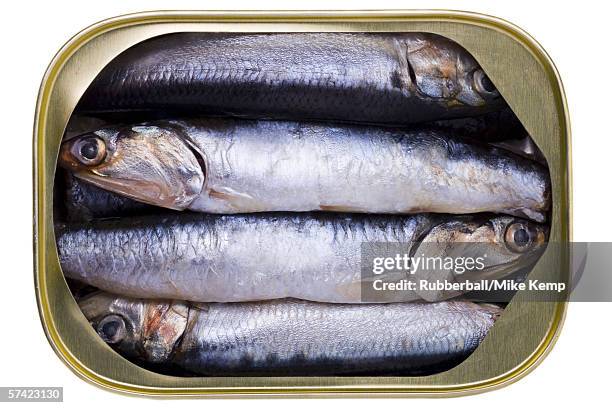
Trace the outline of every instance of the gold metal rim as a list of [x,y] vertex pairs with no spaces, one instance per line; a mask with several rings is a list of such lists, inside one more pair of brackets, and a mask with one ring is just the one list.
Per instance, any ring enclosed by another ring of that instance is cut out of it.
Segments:
[[[45,160],[42,141],[49,107],[50,91],[63,65],[80,47],[97,36],[116,29],[134,25],[169,22],[293,22],[339,22],[398,21],[402,22],[429,21],[441,22],[449,21],[486,27],[502,32],[526,47],[557,84],[555,101],[564,123],[568,146],[567,156],[568,174],[568,209],[572,209],[571,184],[571,142],[568,110],[561,80],[553,63],[547,54],[535,40],[520,28],[504,20],[486,15],[460,11],[430,10],[396,11],[315,11],[310,12],[276,11],[246,12],[210,11],[166,11],[137,13],[111,18],[92,25],[71,38],[59,51],[50,64],[43,78],[38,97],[34,126],[34,279],[39,312],[45,333],[54,351],[67,366],[80,377],[102,388],[123,393],[150,396],[174,397],[234,395],[249,396],[265,395],[290,397],[306,395],[315,396],[407,396],[453,396],[478,393],[502,387],[518,380],[533,370],[551,350],[559,336],[568,304],[561,302],[555,304],[555,314],[549,331],[536,350],[524,361],[513,369],[498,377],[465,385],[455,386],[438,385],[434,386],[334,386],[316,387],[300,386],[288,388],[276,387],[233,387],[161,389],[122,383],[99,375],[81,363],[63,343],[50,315],[45,275],[46,271],[43,252],[46,247],[45,207],[42,202],[46,175],[41,172]],[[572,215],[570,210],[566,215],[571,240]]]

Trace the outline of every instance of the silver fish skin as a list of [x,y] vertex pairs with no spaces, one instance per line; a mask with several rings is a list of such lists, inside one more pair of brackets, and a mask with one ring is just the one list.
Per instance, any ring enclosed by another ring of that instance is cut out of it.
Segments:
[[[411,301],[427,298],[439,300],[459,294],[423,295],[416,291],[385,292],[373,300],[362,298],[362,284],[370,281],[362,276],[361,261],[362,243],[405,243],[408,252],[423,242],[486,243],[487,266],[477,272],[484,277],[493,279],[505,276],[536,261],[542,251],[547,231],[544,226],[511,217],[445,217],[427,214],[411,216],[345,215],[323,213],[307,214],[266,214],[250,215],[187,215],[98,220],[79,225],[69,225],[58,229],[57,242],[60,262],[65,276],[107,291],[133,297],[178,299],[201,302],[235,302],[274,299],[290,297],[314,301],[344,303]],[[406,278],[406,273],[388,274],[390,281]],[[452,247],[436,254],[444,258]]]
[[503,310],[496,306],[469,302],[399,303],[372,305],[327,304],[287,299],[266,302],[189,304],[174,301],[129,299],[102,293],[83,298],[79,303],[86,317],[104,340],[126,357],[160,365],[177,367],[187,375],[231,376],[236,375],[316,375],[403,374],[424,375],[450,368],[470,355],[479,345]]
[[499,109],[506,106],[498,91],[472,56],[456,43],[438,35],[417,33],[291,33],[257,34],[179,33],[154,38],[134,46],[124,52],[102,70],[83,97],[77,110],[85,112],[170,109],[255,118],[325,120],[387,124],[402,124],[473,115]]
[[[200,212],[228,214],[273,211],[329,211],[375,213],[414,213],[429,212],[463,214],[482,212],[505,213],[544,222],[550,204],[550,182],[547,167],[501,149],[469,143],[443,130],[428,128],[407,130],[364,126],[321,124],[302,122],[252,121],[225,119],[204,119],[183,121],[164,121],[147,124],[105,129],[69,140],[62,145],[60,164],[88,182],[146,203],[179,210],[188,209]],[[105,153],[93,162],[80,156],[89,143]]]

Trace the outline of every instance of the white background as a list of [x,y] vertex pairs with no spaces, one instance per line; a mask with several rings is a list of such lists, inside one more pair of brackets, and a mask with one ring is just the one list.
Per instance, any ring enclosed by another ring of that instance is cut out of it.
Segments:
[[[99,389],[79,379],[55,356],[41,329],[33,289],[32,266],[32,126],[37,90],[47,65],[61,45],[80,30],[101,19],[130,12],[165,9],[362,9],[454,8],[491,14],[508,20],[522,27],[539,41],[555,61],[564,82],[571,113],[573,136],[574,198],[574,240],[579,241],[605,241],[609,239],[610,224],[610,166],[612,146],[610,98],[612,94],[611,25],[608,11],[594,1],[572,2],[571,6],[553,2],[508,0],[504,2],[472,1],[360,1],[313,0],[289,2],[259,0],[255,2],[226,0],[222,2],[190,1],[82,1],[73,3],[56,1],[38,3],[18,0],[3,3],[1,29],[0,143],[2,227],[0,241],[2,258],[0,278],[0,386],[64,386],[65,404],[75,405],[91,404],[109,406],[124,402],[133,407],[167,404],[163,401],[123,396]],[[397,400],[352,400],[351,404],[381,404],[398,406],[408,404],[446,404],[456,406],[507,406],[514,403],[549,404],[554,402],[579,403],[592,398],[605,401],[609,391],[609,371],[612,367],[610,340],[611,304],[572,304],[560,339],[549,357],[533,372],[515,384],[490,393],[450,400],[411,401]],[[264,407],[313,404],[312,400],[239,400],[180,401],[182,404],[223,406],[245,404]],[[331,405],[340,401],[326,400],[313,403]]]

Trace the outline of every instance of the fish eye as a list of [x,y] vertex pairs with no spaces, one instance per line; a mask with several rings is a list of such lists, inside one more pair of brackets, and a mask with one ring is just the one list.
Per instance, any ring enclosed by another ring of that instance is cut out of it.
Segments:
[[512,223],[507,229],[505,235],[505,239],[506,243],[512,251],[517,252],[523,252],[530,248],[533,242],[533,238],[531,233],[528,227],[521,223]]
[[127,333],[126,327],[124,319],[120,316],[116,315],[108,315],[101,320],[97,325],[96,330],[98,334],[106,343],[110,344],[114,344],[119,342],[124,339]]
[[474,86],[476,90],[482,97],[487,98],[494,98],[499,96],[499,92],[493,83],[487,75],[486,75],[482,69],[479,69],[474,72],[473,77]]
[[106,156],[106,146],[104,140],[96,136],[92,136],[81,139],[73,145],[72,153],[82,164],[90,166],[100,164]]

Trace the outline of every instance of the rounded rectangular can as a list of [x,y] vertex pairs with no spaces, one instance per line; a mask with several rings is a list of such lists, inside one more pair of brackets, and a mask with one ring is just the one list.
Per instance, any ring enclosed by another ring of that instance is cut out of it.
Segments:
[[[101,387],[125,393],[159,396],[267,395],[454,395],[480,392],[506,385],[526,375],[547,355],[560,332],[567,302],[524,302],[519,292],[482,344],[467,360],[446,372],[423,377],[174,377],[151,372],[127,361],[113,351],[97,336],[81,313],[64,280],[59,264],[53,228],[53,184],[60,142],[69,118],[79,99],[98,72],[112,59],[127,48],[148,38],[174,32],[427,32],[448,37],[463,46],[477,59],[543,152],[550,169],[553,200],[550,242],[569,243],[571,236],[571,175],[569,118],[561,81],[553,64],[543,49],[526,33],[512,24],[493,17],[457,11],[382,11],[352,12],[160,12],[135,14],[113,18],[91,26],[75,36],[60,50],[51,63],[43,79],[38,99],[34,132],[34,242],[35,286],[41,320],[48,339],[59,357],[79,376]],[[531,273],[535,277],[548,268],[569,269],[569,253],[547,251]]]

